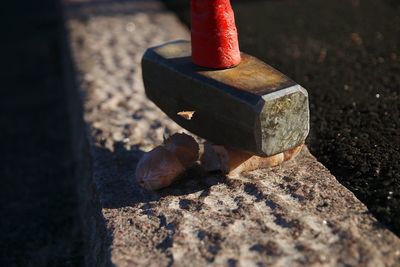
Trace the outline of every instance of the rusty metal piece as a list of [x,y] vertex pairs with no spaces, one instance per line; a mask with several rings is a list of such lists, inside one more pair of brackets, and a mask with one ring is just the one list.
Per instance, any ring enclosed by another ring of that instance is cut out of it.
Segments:
[[195,113],[195,111],[183,111],[179,112],[176,114],[182,117],[187,120],[191,120]]
[[[303,143],[308,134],[309,128],[309,116],[308,95],[306,90],[278,71],[261,61],[242,52],[242,62],[237,67],[223,70],[214,70],[196,66],[191,61],[191,52],[190,41],[175,41],[164,45],[148,49],[145,54],[142,61],[143,77],[147,96],[170,117],[183,127],[195,134],[212,142],[260,156],[271,156],[293,148]],[[195,111],[195,115],[190,121],[177,114],[187,110]]]

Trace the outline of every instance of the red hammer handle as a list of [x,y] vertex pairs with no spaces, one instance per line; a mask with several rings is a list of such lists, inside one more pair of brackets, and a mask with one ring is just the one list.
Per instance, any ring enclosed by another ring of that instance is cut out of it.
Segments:
[[192,28],[191,36],[192,42],[192,60],[194,64],[205,67],[219,69],[234,67],[239,64],[241,60],[238,39],[237,31],[235,23],[234,14],[229,0],[192,0],[191,4]]

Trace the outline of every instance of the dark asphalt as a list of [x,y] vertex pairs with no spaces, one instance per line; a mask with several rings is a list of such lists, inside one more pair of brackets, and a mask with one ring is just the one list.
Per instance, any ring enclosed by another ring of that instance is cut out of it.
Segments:
[[[400,2],[393,0],[307,0],[301,1],[281,0],[231,0],[235,10],[240,39],[241,50],[254,55],[280,70],[307,88],[310,94],[312,122],[308,145],[315,156],[348,188],[376,215],[379,220],[389,226],[396,234],[400,235],[400,49]],[[189,0],[165,0],[168,6],[177,13],[184,22],[189,26]]]
[[68,107],[68,81],[65,75],[62,20],[61,11],[58,1],[51,0],[41,1],[10,1],[2,4],[0,19],[3,30],[0,45],[1,60],[0,67],[1,79],[0,102],[0,149],[0,209],[1,213],[0,226],[0,266],[79,266],[83,259],[82,236],[78,206],[78,190],[74,175],[76,168],[72,150],[73,146],[71,123],[72,119]]

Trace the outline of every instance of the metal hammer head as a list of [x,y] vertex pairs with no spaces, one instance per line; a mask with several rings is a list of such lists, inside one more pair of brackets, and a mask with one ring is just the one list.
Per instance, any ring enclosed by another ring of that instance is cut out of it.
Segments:
[[[164,45],[148,49],[143,57],[142,64],[143,78],[147,96],[171,118],[183,127],[195,134],[212,142],[241,150],[260,156],[270,156],[293,148],[303,143],[309,132],[309,112],[308,95],[306,90],[272,67],[253,57],[242,53],[242,61],[237,67],[228,69],[216,70],[200,67],[193,64],[191,60],[191,44],[187,41],[175,41]],[[177,114],[183,111],[194,111],[193,116],[189,121]]]

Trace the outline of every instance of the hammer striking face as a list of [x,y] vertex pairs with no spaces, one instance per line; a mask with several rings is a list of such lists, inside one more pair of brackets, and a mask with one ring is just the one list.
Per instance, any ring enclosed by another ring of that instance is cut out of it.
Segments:
[[[255,58],[242,53],[242,62],[234,68],[219,70],[203,68],[193,64],[191,58],[191,44],[187,41],[175,41],[161,46],[148,49],[143,58],[142,62],[143,78],[147,96],[171,118],[183,127],[195,134],[214,143],[244,151],[260,156],[271,156],[291,149],[303,143],[309,132],[309,114],[308,95],[306,90],[275,69]],[[183,111],[194,111],[190,121],[177,114]]]

